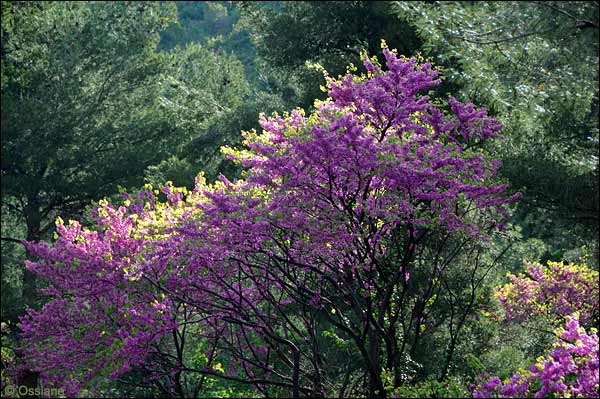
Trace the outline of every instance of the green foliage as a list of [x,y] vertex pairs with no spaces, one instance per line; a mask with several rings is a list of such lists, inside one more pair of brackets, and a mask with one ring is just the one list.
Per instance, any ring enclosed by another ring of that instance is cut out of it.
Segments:
[[14,392],[6,391],[4,387],[11,386],[15,386],[16,382],[14,376],[6,372],[14,367],[16,358],[15,353],[16,341],[13,337],[9,337],[8,331],[11,329],[14,330],[14,328],[10,328],[8,324],[2,321],[1,326],[2,331],[1,334],[1,353],[2,365],[0,379],[2,390],[2,396],[7,398],[20,397]]
[[[2,305],[1,310],[1,317],[2,321],[16,321],[18,316],[22,311],[23,302],[21,301],[22,279],[22,264],[25,253],[23,246],[17,242],[6,241],[1,244],[0,251],[1,256],[0,260],[2,273],[1,288],[0,292]],[[1,233],[2,237],[12,236],[22,239],[26,237],[26,229],[16,213],[11,209],[16,205],[13,200],[8,199],[2,203],[1,217]]]
[[458,379],[451,379],[440,382],[436,380],[430,380],[414,385],[404,386],[390,390],[389,392],[392,397],[403,398],[425,398],[429,397],[434,398],[452,398],[469,397],[469,393],[464,382]]
[[[397,49],[402,55],[413,51],[418,41],[409,27],[390,16],[387,2],[318,2],[280,2],[277,9],[258,4],[250,3],[243,4],[242,15],[244,26],[250,30],[252,39],[256,46],[260,56],[266,59],[273,65],[283,67],[302,67],[306,61],[325,62],[325,68],[333,74],[343,72],[348,62],[359,58],[361,51],[366,50],[373,55],[379,50],[381,38],[385,38],[389,46]],[[331,63],[337,69],[330,69]]]
[[171,24],[166,30],[161,33],[161,47],[168,49],[176,46],[199,41],[206,41],[216,36],[223,36],[231,33],[236,18],[235,11],[237,11],[230,2],[218,1],[211,2],[180,1],[176,2],[178,17],[178,21]]
[[524,191],[521,220],[527,218],[525,235],[542,238],[554,247],[577,247],[597,238],[599,209],[598,166],[598,5],[593,2],[396,2],[394,8],[399,17],[415,28],[424,44],[423,49],[445,67],[450,79],[459,83],[460,89],[456,95],[477,100],[491,108],[505,125],[504,133],[507,139],[494,149],[504,160],[503,172],[514,186]]
[[191,43],[200,43],[236,56],[243,64],[246,76],[253,81],[257,79],[255,60],[256,55],[254,47],[247,32],[236,24],[240,17],[240,9],[236,3],[227,1],[177,1],[178,20],[161,33],[160,48],[169,49]]
[[215,121],[240,106],[247,90],[241,65],[234,57],[216,53],[196,44],[166,52],[156,52],[160,30],[176,19],[173,4],[144,3],[59,2],[6,5],[7,23],[3,24],[2,93],[2,201],[9,197],[15,198],[13,209],[25,217],[28,227],[27,238],[36,240],[52,228],[53,215],[77,213],[88,201],[116,191],[117,185],[130,186],[141,185],[144,170],[182,149],[203,134],[212,134],[207,129]]
[[158,163],[157,165],[148,166],[146,173],[145,180],[154,186],[158,187],[168,181],[172,181],[175,186],[180,187],[190,186],[193,181],[196,173],[194,173],[195,167],[185,158],[181,159],[176,156],[172,156]]
[[257,51],[261,82],[265,88],[281,94],[284,100],[291,106],[311,107],[315,98],[325,98],[319,87],[323,82],[318,72],[306,68],[306,62],[321,64],[334,76],[345,72],[347,65],[351,63],[360,64],[360,51],[367,50],[371,55],[378,52],[381,38],[385,38],[390,47],[395,48],[402,54],[411,55],[420,44],[412,29],[389,13],[390,3],[377,1],[367,2],[284,1],[275,3],[265,2],[242,2],[240,26],[248,31]]
[[[115,182],[132,183],[145,165],[155,160],[158,153],[166,149],[168,139],[160,138],[154,146],[149,145],[164,128],[165,119],[153,116],[162,108],[158,103],[161,76],[169,59],[152,52],[158,40],[157,32],[172,16],[172,11],[155,5],[136,7],[116,3],[108,7],[95,3],[43,3],[36,6],[31,5],[15,6],[12,10],[12,24],[7,27],[3,49],[7,54],[3,62],[2,112],[2,195],[15,197],[22,203],[32,208],[31,224],[41,223],[41,216],[59,208],[65,210],[109,190]],[[39,237],[40,230],[31,234]]]

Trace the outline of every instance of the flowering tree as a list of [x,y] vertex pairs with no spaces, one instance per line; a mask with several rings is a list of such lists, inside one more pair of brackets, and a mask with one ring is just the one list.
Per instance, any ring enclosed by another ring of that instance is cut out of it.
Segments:
[[541,317],[550,324],[566,319],[565,327],[556,329],[552,351],[545,356],[541,356],[529,370],[521,370],[504,382],[498,377],[486,377],[472,388],[474,397],[568,397],[597,397],[600,392],[598,388],[598,337],[596,328],[591,328],[589,334],[580,325],[580,321],[587,325],[598,325],[598,272],[582,264],[548,261],[546,266],[536,263],[527,263],[527,272],[518,276],[508,274],[511,282],[499,288],[496,294],[505,310],[506,321],[525,321]]
[[543,316],[551,322],[562,321],[564,317],[570,315],[576,311],[580,312],[579,318],[582,323],[590,325],[598,323],[599,272],[584,265],[580,265],[572,263],[556,262],[549,261],[546,266],[536,263],[527,263],[527,272],[518,276],[508,274],[511,282],[498,290],[497,295],[505,311],[506,320],[526,320],[535,316]]
[[599,355],[597,330],[592,327],[590,335],[580,326],[578,318],[578,312],[566,317],[565,327],[557,329],[552,351],[545,356],[539,357],[536,363],[527,370],[521,370],[503,383],[499,377],[493,377],[479,383],[474,387],[473,398],[488,398],[495,397],[514,398],[533,397],[537,398],[550,397],[597,397],[600,393],[598,386],[599,382]]
[[[506,186],[495,181],[498,163],[488,159],[478,144],[497,135],[502,126],[484,111],[450,98],[447,113],[421,92],[439,85],[438,73],[430,64],[400,57],[383,45],[386,70],[373,58],[363,57],[367,73],[359,76],[351,73],[338,80],[326,76],[329,95],[308,118],[300,109],[283,116],[261,117],[262,133],[244,132],[246,150],[224,149],[227,156],[247,168],[243,179],[232,183],[225,178],[209,186],[200,175],[192,192],[166,185],[162,190],[167,201],[161,202],[151,187],[126,199],[120,208],[102,201],[95,212],[98,227],[90,232],[75,222],[58,226],[59,239],[53,244],[27,244],[40,260],[27,265],[29,269],[52,282],[46,292],[52,299],[40,312],[31,311],[22,321],[27,357],[47,381],[60,382],[68,375],[72,393],[87,387],[92,379],[118,378],[133,368],[146,370],[151,381],[167,395],[195,395],[208,375],[250,384],[267,396],[279,392],[315,396],[331,395],[323,338],[326,333],[355,346],[369,396],[384,397],[382,370],[393,373],[395,386],[402,383],[401,361],[411,328],[419,332],[426,302],[444,287],[436,281],[468,243],[481,243],[503,224],[506,205],[518,197],[505,195]],[[423,264],[430,264],[433,272],[425,287],[415,287],[411,279]],[[190,335],[203,340],[202,357],[190,343]],[[474,272],[470,279],[473,300],[478,282]],[[343,397],[348,383],[346,377],[338,393]]]

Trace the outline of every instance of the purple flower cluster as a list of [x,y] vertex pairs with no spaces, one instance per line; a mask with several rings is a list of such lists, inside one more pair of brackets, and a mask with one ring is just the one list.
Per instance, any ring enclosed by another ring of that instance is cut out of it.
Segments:
[[513,375],[511,379],[503,383],[498,377],[494,377],[485,379],[474,386],[473,397],[478,398],[489,398],[493,397],[514,398],[533,397],[537,398],[552,397],[598,397],[600,393],[599,388],[599,358],[598,335],[594,329],[590,335],[580,326],[577,312],[573,315],[569,316],[564,329],[557,330],[557,337],[549,354],[539,358],[537,363],[531,366],[528,371]]
[[551,323],[555,319],[562,322],[562,318],[578,310],[582,324],[591,324],[594,318],[598,318],[599,306],[599,272],[584,265],[579,265],[571,263],[549,261],[546,265],[527,263],[527,274],[516,275],[509,275],[511,282],[500,288],[497,293],[498,298],[503,306],[507,320],[525,320],[535,316],[546,316]]

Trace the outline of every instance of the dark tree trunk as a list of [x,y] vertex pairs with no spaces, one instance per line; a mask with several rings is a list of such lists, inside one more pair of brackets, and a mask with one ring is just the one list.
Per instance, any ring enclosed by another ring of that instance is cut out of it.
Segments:
[[395,326],[391,326],[389,330],[385,339],[386,346],[387,356],[386,368],[393,371],[393,379],[394,389],[402,385],[402,382],[400,370],[400,360],[398,344],[396,337],[396,330]]
[[[24,210],[24,213],[27,224],[27,235],[26,240],[36,242],[41,240],[41,214],[39,206],[36,200],[29,199],[28,203]],[[22,292],[23,314],[27,308],[36,306],[38,297],[36,285],[36,275],[25,268],[23,274],[23,288]],[[39,380],[39,373],[25,368],[20,374],[18,380],[18,385],[33,389],[33,393],[38,386]],[[33,255],[27,250],[26,257],[27,260],[34,260]],[[26,397],[34,398],[40,396],[32,395],[25,396]],[[18,352],[17,356],[21,356]]]
[[[27,205],[24,210],[25,217],[27,225],[27,235],[26,240],[36,242],[41,240],[41,212],[36,200],[29,200]],[[36,275],[25,268],[23,276],[23,288],[22,297],[25,308],[34,305],[37,299],[36,280]],[[27,260],[33,260],[33,256],[27,250]]]
[[295,349],[297,350],[293,350],[293,374],[292,378],[293,382],[293,398],[298,398],[300,397],[299,392],[299,385],[300,363],[300,354],[299,350]]
[[370,325],[369,328],[368,354],[370,359],[369,376],[369,398],[385,398],[385,393],[382,380],[381,379],[380,354],[380,339],[374,326]]

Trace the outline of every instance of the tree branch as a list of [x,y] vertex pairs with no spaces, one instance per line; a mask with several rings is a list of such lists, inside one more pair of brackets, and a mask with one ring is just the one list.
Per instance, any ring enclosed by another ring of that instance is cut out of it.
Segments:
[[0,237],[1,240],[4,241],[21,244],[24,245],[24,240],[17,239],[9,237]]

